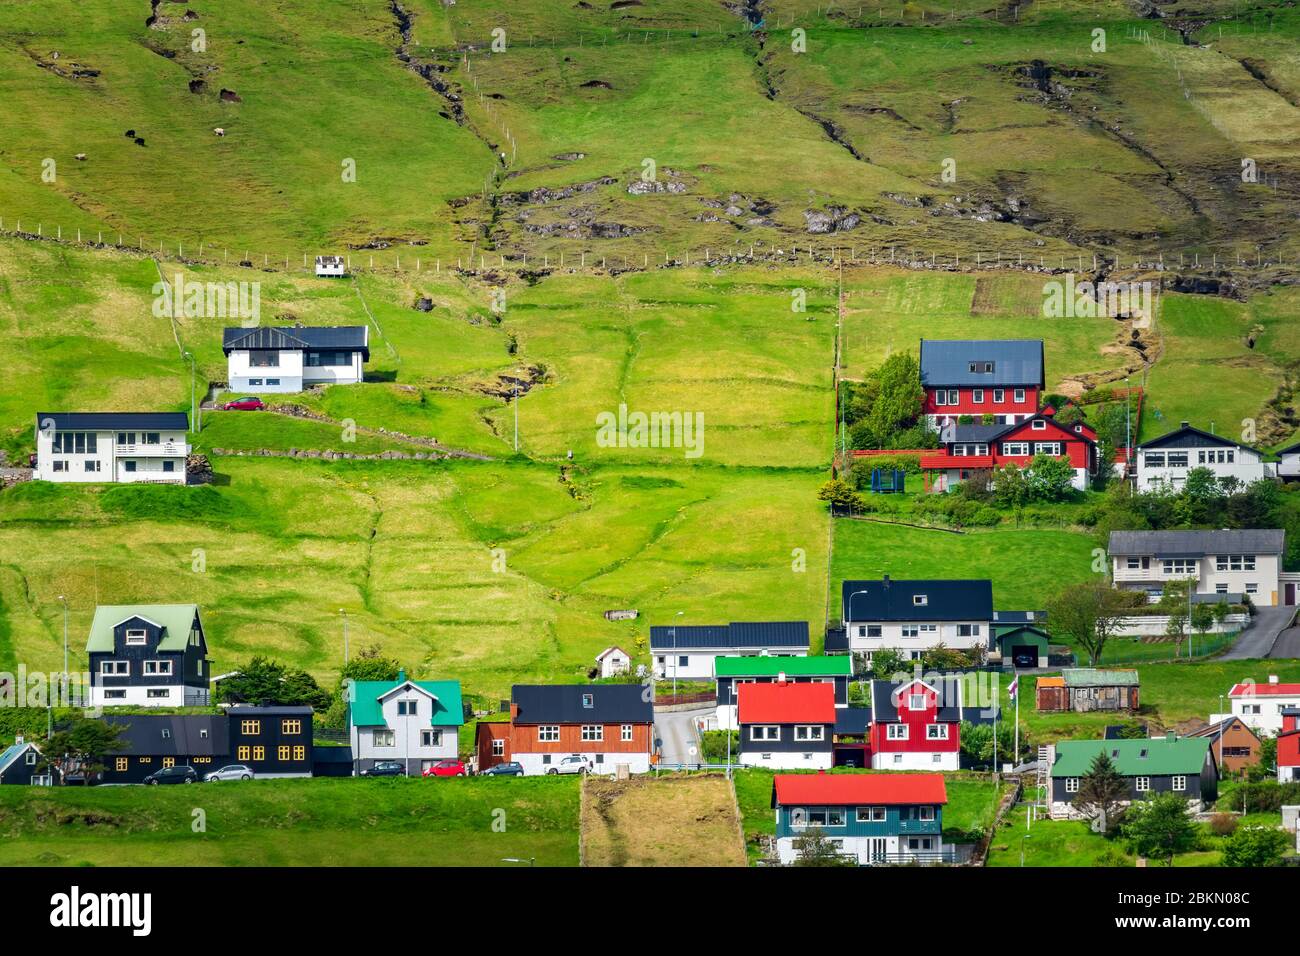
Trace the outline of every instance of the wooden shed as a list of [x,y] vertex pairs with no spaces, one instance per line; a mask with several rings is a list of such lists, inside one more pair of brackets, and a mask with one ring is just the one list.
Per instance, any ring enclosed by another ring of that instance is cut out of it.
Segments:
[[1040,712],[1070,711],[1083,713],[1105,711],[1136,711],[1139,706],[1139,678],[1136,670],[1105,670],[1093,668],[1070,668],[1064,670],[1061,677],[1039,677],[1036,687],[1036,705]]

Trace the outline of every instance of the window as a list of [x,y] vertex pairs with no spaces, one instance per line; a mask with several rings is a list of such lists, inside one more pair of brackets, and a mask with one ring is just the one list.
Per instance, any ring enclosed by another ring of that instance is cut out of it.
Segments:
[[560,738],[560,730],[558,725],[538,725],[538,742],[558,742]]
[[[387,729],[373,731],[372,738],[373,746],[379,748],[384,748],[395,747],[395,731]],[[247,750],[247,748],[241,748],[241,750]]]
[[438,729],[423,729],[421,732],[421,746],[426,748],[431,747],[436,747],[442,745],[442,730]]
[[824,740],[824,727],[820,725],[796,725],[794,729],[794,739],[797,741],[820,741]]
[[935,819],[934,808],[933,806],[920,806],[918,809],[918,819],[924,822],[930,822]]
[[912,602],[914,606],[926,606],[928,603],[928,596],[924,594],[913,595]]
[[910,694],[908,698],[908,707],[912,710],[920,710],[925,708],[926,704],[926,698],[924,693],[918,694]]
[[277,748],[277,757],[279,761],[284,762],[289,760],[290,752],[290,747],[286,745],[282,745]]
[[976,624],[958,624],[958,637],[976,637],[980,636],[980,625]]
[[212,762],[212,758],[209,756],[202,757],[194,757],[191,762],[195,764],[209,764]]
[[867,625],[866,630],[866,635],[864,636],[878,638],[882,636],[882,625]]
[[1080,786],[1080,778],[1076,777],[1067,777],[1065,780],[1065,791],[1068,793],[1078,793]]
[[266,379],[266,386],[278,386],[281,384],[281,380],[278,378],[270,378]]
[[263,379],[259,378],[251,378],[247,380],[250,387],[255,386],[260,386],[264,384]]
[[57,473],[68,471],[68,462],[60,460],[55,460],[52,464],[53,471]]
[[906,724],[896,723],[887,724],[887,740],[907,740],[909,736],[909,729]]
[[927,740],[947,740],[949,736],[947,724],[933,724],[927,726]]
[[901,764],[903,755],[900,753],[895,753],[893,756],[893,764]]
[[293,759],[296,761],[304,761],[306,758],[306,752],[305,745],[295,745],[293,748]]
[[1145,452],[1143,462],[1145,467],[1164,467],[1165,463],[1165,456],[1163,452]]
[[1024,403],[1026,394],[1024,389],[1015,389],[1013,393],[1013,400],[1017,403]]
[[175,471],[175,461],[171,460],[164,460],[162,463],[162,470],[166,473],[171,473]]
[[1247,582],[1245,585],[1245,593],[1255,595],[1253,594],[1258,594],[1258,584],[1253,582]]
[[1060,456],[1062,453],[1061,442],[1037,442],[1034,447],[1035,453],[1053,456]]
[[302,721],[299,719],[286,719],[282,721],[282,734],[287,735],[298,735],[302,733]]
[[51,450],[56,453],[67,454],[97,454],[97,434],[92,432],[56,432],[52,438]]
[[156,432],[147,432],[142,434],[142,442],[147,445],[156,445],[160,444],[160,433]]
[[125,690],[104,690],[104,697],[107,699],[125,699],[126,694]]
[[347,366],[352,364],[352,352],[335,350],[322,350],[318,351],[309,351],[305,353],[304,365],[311,367],[338,366]]
[[101,676],[124,676],[129,675],[129,661],[103,661],[101,664]]
[[1031,424],[1031,430],[1046,430],[1047,424],[1045,420],[1041,419],[1035,419]]
[[977,404],[981,404],[984,403],[984,389],[974,389],[972,392],[972,401]]
[[86,459],[84,462],[84,469],[86,472],[97,473],[101,471],[101,462],[95,459]]
[[1216,555],[1216,571],[1256,571],[1256,555]]
[[128,629],[125,633],[125,643],[130,646],[133,645],[143,645],[147,643],[147,632],[143,629]]
[[123,463],[124,471],[128,473],[135,473],[137,470],[137,462],[133,461],[124,461]]
[[152,763],[152,756],[142,756],[138,758],[138,764],[144,765]]
[[1173,468],[1173,467],[1186,468],[1189,462],[1189,456],[1187,452],[1176,452],[1172,451],[1167,454],[1167,466]]
[[779,734],[779,726],[775,725],[753,725],[751,728],[751,740],[756,741],[776,741],[780,739]]
[[1181,559],[1164,559],[1162,562],[1163,572],[1166,575],[1185,576],[1191,576],[1196,574],[1197,562],[1195,559]]
[[873,822],[885,822],[887,818],[886,807],[858,807],[856,814],[856,818],[858,823]]
[[256,736],[260,735],[260,720],[241,720],[241,734],[245,736]]
[[901,625],[901,637],[919,637],[919,627],[916,625]]
[[959,404],[959,390],[955,389],[951,389],[947,391],[947,404],[955,406]]
[[175,759],[172,757],[163,757],[162,760],[162,767],[166,769],[174,767],[175,763]]
[[155,699],[166,698],[169,696],[169,691],[165,689],[149,689],[147,692],[147,697]]
[[738,700],[738,686],[744,684],[751,684],[756,682],[754,678],[736,678],[733,682],[731,692],[733,700]]
[[599,742],[603,741],[603,725],[596,724],[594,725],[582,725],[580,739],[585,742]]
[[493,757],[502,757],[505,753],[505,739],[493,739],[491,742],[491,752]]
[[682,655],[678,657],[678,667],[685,667],[689,666],[689,656]]
[[1176,775],[1172,777],[1172,789],[1179,792],[1186,791],[1187,787],[1187,778],[1183,775]]
[[633,742],[634,729],[632,724],[623,724],[621,727],[621,742]]
[[128,758],[124,757],[117,757],[115,760],[115,770],[122,773],[128,769]]
[[278,350],[249,350],[249,363],[250,367],[262,368],[269,367],[278,367],[280,363],[280,356]]
[[1003,442],[1003,454],[1011,456],[1028,456],[1030,453],[1030,444],[1027,442]]
[[116,436],[116,445],[131,445],[135,444],[135,433],[127,432],[118,432]]
[[414,700],[399,700],[397,712],[399,716],[418,716],[418,701]]
[[170,676],[173,672],[173,662],[169,660],[164,661],[160,660],[147,660],[143,662],[143,673],[147,676]]
[[590,694],[584,694],[582,697],[582,705],[584,709],[594,709],[594,695]]
[[266,748],[260,745],[252,747],[253,755],[253,760],[257,761],[261,761],[265,760]]
[[1225,595],[1229,593],[1227,583],[1217,583],[1215,586],[1215,593],[1218,594],[1225,594]]
[[1138,776],[1135,781],[1135,790],[1140,793],[1150,791],[1150,778],[1145,776]]
[[1005,389],[993,389],[993,399],[994,403],[1003,403],[1005,400]]

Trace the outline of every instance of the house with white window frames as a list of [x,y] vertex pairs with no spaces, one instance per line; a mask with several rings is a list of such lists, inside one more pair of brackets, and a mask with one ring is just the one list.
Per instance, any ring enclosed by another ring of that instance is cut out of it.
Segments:
[[379,761],[396,761],[404,764],[407,776],[419,776],[440,760],[458,756],[458,733],[465,720],[459,681],[410,681],[403,670],[395,681],[354,681],[348,690],[349,728],[355,774],[371,768]]
[[845,580],[842,585],[842,622],[849,652],[862,655],[868,664],[878,650],[895,650],[908,660],[919,660],[924,652],[939,645],[957,649],[988,649],[994,615],[991,582],[987,580],[893,580],[887,575],[880,580]]
[[187,443],[188,419],[186,413],[66,412],[38,412],[35,427],[36,462],[34,479],[64,483],[161,483],[182,484],[186,483],[186,461],[191,446]]
[[223,333],[223,351],[227,357],[229,390],[236,393],[294,393],[313,385],[352,384],[364,381],[364,363],[369,360],[368,326],[314,327],[310,326],[260,327],[227,327]]
[[[1239,604],[1245,594],[1255,605],[1272,606],[1287,602],[1280,600],[1280,575],[1285,544],[1285,531],[1278,529],[1226,529],[1209,531],[1117,531],[1111,533],[1108,544],[1113,583],[1116,588],[1145,591],[1153,601],[1158,600],[1167,581],[1192,579],[1195,595]],[[1296,601],[1293,587],[1289,593],[1289,604]]]
[[1191,426],[1188,422],[1182,422],[1179,429],[1137,446],[1135,452],[1137,490],[1143,492],[1164,488],[1176,491],[1182,487],[1192,469],[1207,468],[1221,483],[1245,486],[1259,480],[1277,477],[1276,465],[1264,462],[1262,451]]
[[90,699],[92,708],[125,705],[156,707],[207,706],[210,702],[210,667],[204,630],[197,604],[174,605],[123,605],[97,606],[86,645],[91,678]]
[[1075,805],[1083,782],[1097,756],[1105,753],[1127,786],[1127,794],[1118,802],[1121,807],[1160,793],[1173,793],[1187,800],[1189,812],[1198,812],[1212,806],[1217,797],[1218,773],[1209,738],[1183,737],[1170,733],[1161,737],[1142,739],[1062,741],[1048,747],[1048,764],[1050,768],[1049,811],[1052,819],[1084,819],[1087,815],[1086,809]]

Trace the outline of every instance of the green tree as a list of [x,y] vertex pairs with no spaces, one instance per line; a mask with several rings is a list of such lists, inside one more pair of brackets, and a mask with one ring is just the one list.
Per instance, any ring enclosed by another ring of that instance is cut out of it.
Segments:
[[853,861],[842,855],[840,851],[831,841],[820,827],[810,827],[792,841],[796,857],[792,865],[802,867],[842,867],[855,865]]
[[1124,827],[1124,834],[1135,854],[1160,861],[1164,866],[1171,866],[1175,855],[1193,849],[1197,843],[1198,831],[1195,823],[1189,815],[1187,801],[1176,793],[1166,792],[1136,803],[1129,808]]
[[832,513],[843,511],[850,511],[862,508],[864,503],[861,495],[847,483],[840,479],[834,478],[824,483],[818,492],[819,500],[830,502]]
[[253,658],[235,675],[227,678],[219,684],[218,697],[221,702],[277,706],[309,706],[317,710],[323,710],[330,706],[331,696],[318,685],[314,677],[302,670],[290,667],[278,661],[259,656]]
[[1257,826],[1241,826],[1225,840],[1220,863],[1226,867],[1270,867],[1279,865],[1291,842],[1288,833],[1275,827]]
[[1079,788],[1074,805],[1091,818],[1091,826],[1094,831],[1105,835],[1116,818],[1120,803],[1128,797],[1128,785],[1124,777],[1120,775],[1109,755],[1103,751],[1093,758],[1088,771],[1079,781]]
[[397,659],[384,656],[378,643],[364,648],[344,665],[340,673],[339,684],[349,679],[356,681],[395,681],[403,668]]
[[83,775],[83,784],[89,785],[92,776],[103,772],[105,768],[104,755],[120,748],[123,729],[120,725],[111,725],[102,720],[86,718],[75,714],[68,723],[56,731],[45,744],[41,764],[43,768],[56,767],[65,773],[79,769]]
[[1054,634],[1070,638],[1088,653],[1090,664],[1095,667],[1100,660],[1106,643],[1116,628],[1127,606],[1125,597],[1102,581],[1091,581],[1069,586],[1047,602],[1047,613]]
[[1030,500],[1048,502],[1065,501],[1073,492],[1072,482],[1074,477],[1074,469],[1068,458],[1039,454],[1032,458],[1027,469],[1026,479]]
[[884,680],[891,679],[896,673],[904,673],[909,670],[908,663],[898,651],[886,648],[873,652],[870,668],[870,673],[873,678]]

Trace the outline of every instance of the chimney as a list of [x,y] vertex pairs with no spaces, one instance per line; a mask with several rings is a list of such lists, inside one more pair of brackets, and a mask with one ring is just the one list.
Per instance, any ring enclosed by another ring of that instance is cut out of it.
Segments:
[[1182,421],[1179,426],[1184,429],[1190,427],[1190,423],[1187,421]]
[[405,682],[407,678],[404,669],[399,669],[399,672],[397,676],[397,681],[400,683]]
[[1166,741],[1171,743],[1177,740],[1177,734],[1171,730],[1166,732]]
[[783,684],[787,682],[787,678],[786,673],[783,671],[778,673],[777,682]]
[[510,717],[512,722],[517,719],[519,710],[518,704],[513,702],[510,705]]
[[884,574],[882,583],[884,588],[889,588],[890,584],[890,577],[888,574]]
[[17,734],[15,737],[15,745],[20,745],[24,744],[25,740],[24,736],[21,734]]
[[1278,675],[1274,674],[1270,674],[1268,678],[1269,684],[1274,685],[1279,684],[1279,679]]

